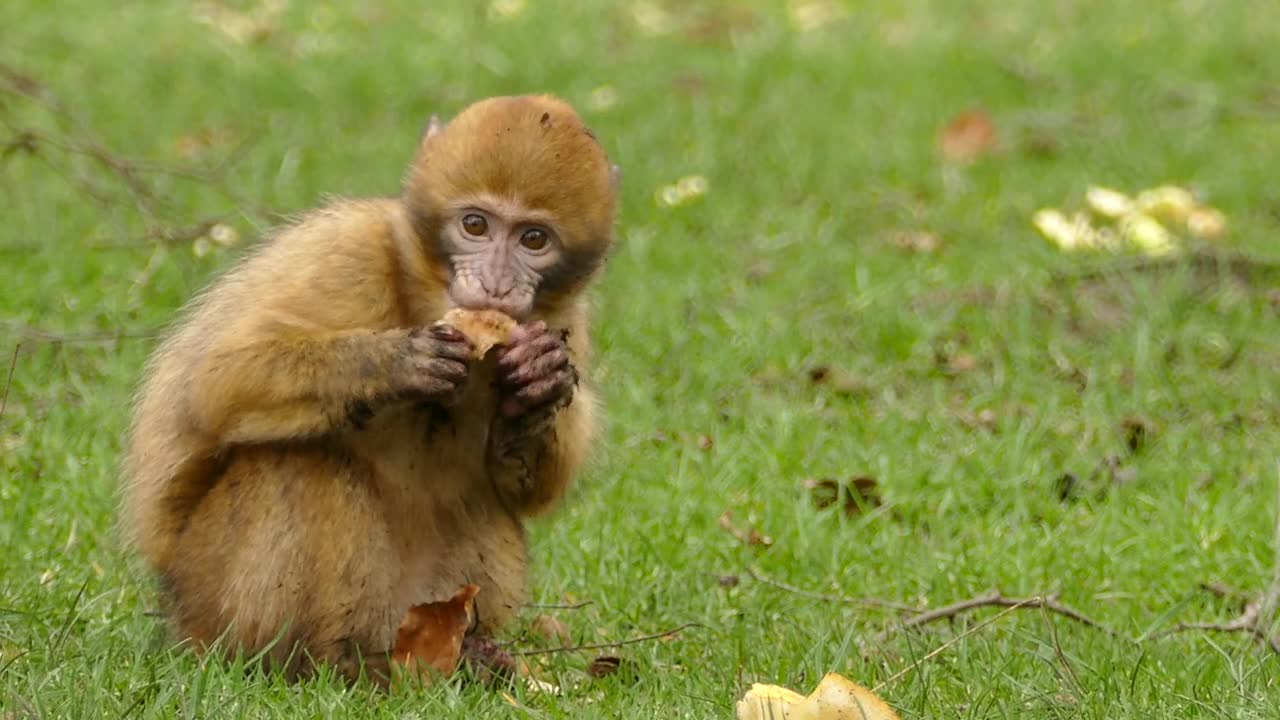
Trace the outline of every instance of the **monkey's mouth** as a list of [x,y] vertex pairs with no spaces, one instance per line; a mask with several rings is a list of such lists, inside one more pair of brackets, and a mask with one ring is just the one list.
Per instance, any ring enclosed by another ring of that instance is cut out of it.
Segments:
[[496,298],[487,294],[471,292],[450,288],[448,295],[450,303],[450,309],[463,309],[473,311],[483,311],[488,310],[501,312],[522,323],[527,321],[532,312],[533,298],[514,293],[510,293],[500,298]]

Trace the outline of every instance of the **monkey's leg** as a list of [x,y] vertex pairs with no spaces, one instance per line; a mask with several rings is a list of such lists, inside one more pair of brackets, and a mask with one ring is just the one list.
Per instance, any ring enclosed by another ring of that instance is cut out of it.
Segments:
[[292,677],[308,674],[316,663],[329,663],[350,680],[363,674],[384,685],[388,676],[388,655],[405,608],[392,608],[393,587],[400,563],[376,494],[372,470],[360,462],[317,444],[287,447],[263,446],[238,450],[220,480],[192,514],[166,575],[178,628],[183,636],[207,643],[224,634],[228,650],[254,654],[269,647],[267,662]]

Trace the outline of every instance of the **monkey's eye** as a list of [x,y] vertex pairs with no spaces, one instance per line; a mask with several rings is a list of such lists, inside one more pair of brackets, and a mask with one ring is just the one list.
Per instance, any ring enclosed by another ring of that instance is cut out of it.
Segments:
[[470,235],[475,236],[482,236],[486,234],[487,230],[487,221],[481,215],[475,214],[469,214],[463,217],[462,222],[463,229]]
[[521,236],[520,244],[527,249],[536,252],[541,251],[547,247],[550,241],[549,235],[546,231],[539,228],[533,228],[525,231]]

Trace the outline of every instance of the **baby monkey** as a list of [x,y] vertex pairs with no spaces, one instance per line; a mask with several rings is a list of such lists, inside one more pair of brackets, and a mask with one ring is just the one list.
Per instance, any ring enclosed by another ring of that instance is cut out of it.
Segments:
[[[197,297],[149,360],[140,388],[124,461],[123,524],[130,542],[160,578],[168,613],[181,637],[204,649],[220,639],[225,651],[259,652],[293,678],[328,662],[352,680],[363,673],[384,684],[398,628],[411,605],[448,600],[462,585],[476,584],[477,638],[499,630],[526,599],[527,558],[523,522],[555,505],[584,461],[595,434],[596,396],[584,377],[590,350],[585,290],[599,272],[612,245],[619,176],[599,142],[570,106],[550,95],[489,98],[466,108],[446,125],[431,118],[397,198],[335,201],[279,231]],[[441,318],[457,310],[491,311],[509,319],[502,342],[480,358],[472,339]]]

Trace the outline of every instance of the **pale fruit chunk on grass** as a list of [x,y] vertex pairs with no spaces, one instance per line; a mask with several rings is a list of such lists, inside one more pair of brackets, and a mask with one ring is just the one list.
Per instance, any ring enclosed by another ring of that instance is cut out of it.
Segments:
[[890,706],[869,690],[835,672],[827,674],[808,698],[782,686],[755,684],[737,704],[737,720],[901,720]]
[[517,322],[509,316],[501,312],[493,310],[472,310],[457,308],[446,312],[441,321],[455,328],[469,338],[475,347],[473,354],[476,359],[482,359],[492,347],[506,341],[517,326]]

